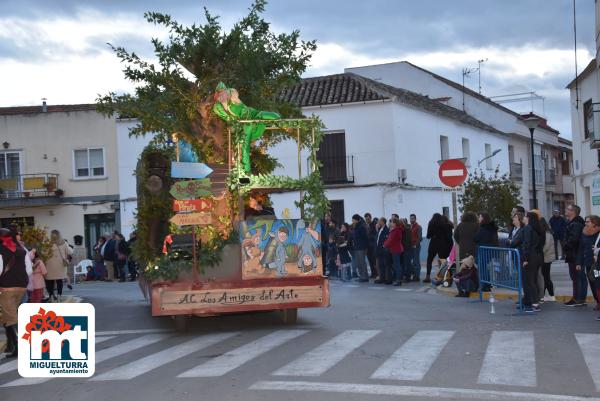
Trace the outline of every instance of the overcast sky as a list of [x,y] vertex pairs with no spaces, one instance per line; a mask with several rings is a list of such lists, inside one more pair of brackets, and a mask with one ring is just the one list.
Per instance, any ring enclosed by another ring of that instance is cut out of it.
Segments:
[[[303,40],[317,39],[318,47],[306,77],[343,72],[346,67],[405,60],[461,83],[463,67],[477,67],[477,60],[488,58],[482,67],[482,93],[487,96],[534,91],[546,100],[540,101],[505,104],[517,111],[544,113],[552,126],[560,130],[563,136],[570,138],[569,94],[565,87],[574,77],[573,9],[571,0],[321,0],[271,0],[267,7],[266,17],[275,31],[300,30]],[[37,105],[46,97],[49,104],[92,103],[100,93],[131,91],[132,85],[123,79],[122,67],[105,42],[122,46],[148,58],[152,57],[151,37],[164,37],[164,33],[144,21],[143,13],[148,10],[168,13],[182,23],[204,23],[202,7],[207,6],[228,27],[246,13],[251,0],[204,1],[154,0],[0,0],[0,106]],[[594,46],[594,0],[576,0],[579,73],[592,58]],[[467,87],[478,90],[477,73],[466,80]]]

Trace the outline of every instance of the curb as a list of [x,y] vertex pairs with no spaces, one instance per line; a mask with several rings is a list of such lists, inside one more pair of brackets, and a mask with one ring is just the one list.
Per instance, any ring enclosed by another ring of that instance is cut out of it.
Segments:
[[[83,298],[75,296],[67,296],[69,297],[65,297],[61,303],[81,303],[83,300]],[[6,338],[3,333],[2,333],[0,337],[0,352],[1,354],[4,350],[6,345]]]
[[[518,301],[518,294],[516,293],[494,292],[494,298],[498,300],[509,300]],[[455,287],[443,287],[439,286],[435,288],[435,289],[438,294],[449,296],[454,296],[458,293]],[[570,295],[555,295],[556,302],[565,302],[571,299],[573,297]],[[471,293],[469,299],[479,299],[479,293],[478,292],[474,293]],[[489,298],[490,292],[483,292],[483,300],[488,300]],[[588,296],[586,300],[587,303],[595,302],[593,296]]]

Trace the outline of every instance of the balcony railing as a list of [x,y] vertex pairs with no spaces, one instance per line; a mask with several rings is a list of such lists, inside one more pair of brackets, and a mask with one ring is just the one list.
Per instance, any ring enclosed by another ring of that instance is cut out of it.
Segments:
[[321,177],[324,184],[335,184],[354,183],[354,164],[353,166],[354,156],[347,156],[343,157],[327,157],[329,158],[319,157],[318,159],[322,166],[320,170]]
[[510,176],[511,180],[515,181],[519,181],[519,182],[523,180],[523,171],[522,164],[518,163],[510,163]]
[[545,172],[545,184],[548,185],[556,185],[556,170],[554,169],[546,169]]
[[58,189],[58,174],[42,173],[38,174],[25,174],[14,176],[10,176],[0,177],[0,199],[12,198],[10,199],[18,198],[41,197],[55,196],[60,189]]

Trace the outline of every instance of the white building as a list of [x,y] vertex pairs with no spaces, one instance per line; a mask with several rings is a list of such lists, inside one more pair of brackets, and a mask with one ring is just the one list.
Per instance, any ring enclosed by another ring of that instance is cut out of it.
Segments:
[[[403,61],[385,64],[351,68],[345,70],[389,85],[418,93],[448,105],[498,130],[509,134],[509,151],[497,156],[509,159],[511,170],[511,178],[520,185],[523,204],[526,208],[533,208],[533,190],[532,185],[530,132],[522,121],[523,116],[493,101],[488,98],[457,83],[407,62]],[[552,209],[564,209],[565,204],[572,202],[572,192],[564,192],[570,188],[562,186],[562,171],[571,172],[560,168],[562,164],[558,152],[566,147],[567,154],[571,151],[566,143],[559,143],[559,132],[551,128],[543,118],[541,125],[534,130],[534,153],[538,207],[546,217],[551,214]]]
[[97,112],[95,104],[71,105],[47,105],[40,106],[0,108],[0,137],[4,143],[0,153],[0,226],[24,220],[29,224],[59,230],[72,244],[74,235],[83,235],[86,247],[90,249],[100,235],[110,234],[117,229],[127,237],[133,229],[137,204],[135,170],[139,156],[152,137],[129,138],[129,129],[135,125],[135,120],[108,118]]
[[583,215],[592,214],[600,215],[600,69],[600,3],[596,1],[595,8],[596,58],[591,60],[584,70],[567,87],[570,91],[573,149],[573,155],[575,167],[575,179],[576,201],[581,208]]
[[[320,160],[324,165],[323,174],[328,198],[332,201],[332,213],[337,220],[349,221],[354,213],[370,212],[375,216],[389,217],[393,212],[406,217],[413,212],[426,222],[434,212],[444,213],[453,219],[451,194],[443,191],[438,175],[438,160],[465,157],[470,169],[476,168],[479,162],[496,150],[502,151],[481,164],[481,169],[491,175],[497,167],[501,175],[509,172],[508,148],[510,139],[507,134],[463,112],[431,98],[383,84],[352,73],[306,79],[286,92],[284,98],[300,105],[305,115],[316,115],[323,121],[327,131],[318,154]],[[289,141],[271,150],[283,166],[276,174],[297,175],[297,148]],[[298,192],[272,195],[277,215],[281,215],[286,208],[292,212],[291,217],[298,217],[298,212],[292,202],[298,198]],[[303,168],[306,168],[306,155],[303,155]]]
[[115,212],[119,207],[119,181],[117,165],[117,147],[115,121],[97,112],[94,105],[47,105],[40,106],[0,108],[0,138],[4,141],[0,156],[0,221],[3,227],[14,221],[45,227],[49,230],[58,229],[72,244],[74,235],[83,235],[88,250],[99,236],[119,228],[119,214]]

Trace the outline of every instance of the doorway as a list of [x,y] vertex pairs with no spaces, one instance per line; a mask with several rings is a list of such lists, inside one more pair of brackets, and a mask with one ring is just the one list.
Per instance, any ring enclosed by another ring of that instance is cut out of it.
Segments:
[[106,234],[112,235],[115,229],[115,214],[109,214],[90,214],[84,216],[85,228],[85,240],[89,258],[93,257],[93,247],[96,243],[99,237]]

